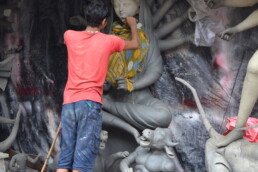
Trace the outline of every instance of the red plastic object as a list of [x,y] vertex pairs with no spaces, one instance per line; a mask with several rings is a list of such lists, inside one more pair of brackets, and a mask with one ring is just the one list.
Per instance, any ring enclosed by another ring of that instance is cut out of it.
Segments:
[[[243,137],[250,142],[257,143],[258,141],[258,127],[250,129],[248,129],[244,130],[244,135]],[[228,120],[228,122],[226,126],[227,130],[228,129],[223,135],[227,135],[230,132],[235,128],[235,124],[236,124],[237,117],[236,116],[234,117],[226,119]],[[246,127],[256,125],[258,124],[258,119],[251,117],[249,117],[247,122],[245,126]]]

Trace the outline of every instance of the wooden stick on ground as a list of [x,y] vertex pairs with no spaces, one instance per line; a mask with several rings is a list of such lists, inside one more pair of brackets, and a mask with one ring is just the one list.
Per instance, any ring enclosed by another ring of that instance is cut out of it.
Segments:
[[50,149],[46,158],[43,166],[41,172],[44,172],[45,169],[49,158],[51,154],[55,144],[57,138],[59,134],[59,132],[61,128],[61,121],[60,123],[56,133],[55,137],[50,148]]

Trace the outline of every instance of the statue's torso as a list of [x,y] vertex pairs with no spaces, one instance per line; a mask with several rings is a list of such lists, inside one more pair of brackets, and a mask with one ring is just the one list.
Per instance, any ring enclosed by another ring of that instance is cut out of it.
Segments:
[[159,171],[166,172],[173,172],[173,171],[175,168],[175,166],[172,159],[167,156],[165,152],[161,151],[149,151],[146,149],[145,151],[141,151],[136,158],[135,163],[136,161],[136,165],[135,169],[140,171],[140,169],[145,168],[145,170],[149,171],[150,172],[155,172]]

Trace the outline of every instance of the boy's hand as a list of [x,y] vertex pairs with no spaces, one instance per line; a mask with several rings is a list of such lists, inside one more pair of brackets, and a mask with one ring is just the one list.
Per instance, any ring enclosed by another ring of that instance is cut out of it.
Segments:
[[137,19],[133,17],[129,17],[131,16],[127,17],[126,16],[125,21],[130,27],[130,28],[135,27],[136,29],[137,23]]
[[124,158],[128,157],[130,153],[127,151],[123,151],[125,152],[118,152],[120,158]]

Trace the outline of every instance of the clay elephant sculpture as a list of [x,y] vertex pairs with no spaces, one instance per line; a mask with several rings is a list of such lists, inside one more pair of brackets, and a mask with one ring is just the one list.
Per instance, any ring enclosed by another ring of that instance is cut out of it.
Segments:
[[222,137],[211,125],[203,109],[195,89],[188,83],[185,80],[178,78],[175,79],[188,87],[192,92],[198,108],[206,129],[208,130],[210,137],[207,141],[205,147],[205,155],[206,167],[208,172],[247,172],[245,171],[252,172],[258,172],[258,143],[251,143],[243,139],[237,140],[226,146],[221,148],[216,147],[216,142],[217,138]]

